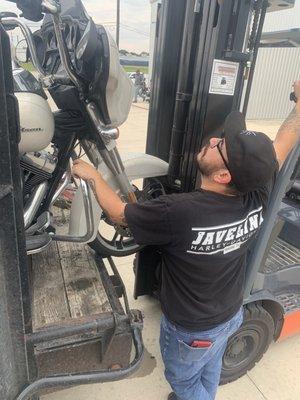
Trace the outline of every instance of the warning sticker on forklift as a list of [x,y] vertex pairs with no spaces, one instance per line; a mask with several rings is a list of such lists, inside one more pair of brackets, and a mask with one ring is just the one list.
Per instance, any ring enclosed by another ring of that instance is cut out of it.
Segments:
[[239,67],[239,63],[215,59],[213,62],[213,66],[210,84],[209,93],[226,95],[233,96],[237,79],[238,71]]

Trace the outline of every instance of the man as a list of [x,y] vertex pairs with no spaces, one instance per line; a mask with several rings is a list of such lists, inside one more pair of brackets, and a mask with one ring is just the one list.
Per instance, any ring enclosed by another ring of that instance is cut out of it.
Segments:
[[143,83],[145,78],[144,77],[144,76],[140,71],[138,68],[135,75],[135,79],[134,86],[135,86],[134,101],[132,102],[136,103],[137,102],[137,98],[142,88]]
[[[277,171],[300,136],[300,100],[279,130],[274,143],[263,133],[247,131],[244,118],[239,112],[232,112],[226,119],[222,138],[212,138],[201,150],[197,157],[198,164],[202,179],[201,188],[191,193],[173,194],[140,204],[124,204],[110,188],[93,167],[79,160],[74,161],[73,174],[89,181],[99,202],[115,224],[128,225],[137,243],[145,245],[157,245],[161,247],[163,260],[161,290],[161,303],[163,312],[160,337],[161,354],[165,365],[165,376],[174,391],[169,396],[169,400],[214,400],[219,382],[222,360],[228,338],[241,326],[243,317],[242,306],[246,254],[262,221]],[[300,99],[300,80],[294,83],[295,96]]]

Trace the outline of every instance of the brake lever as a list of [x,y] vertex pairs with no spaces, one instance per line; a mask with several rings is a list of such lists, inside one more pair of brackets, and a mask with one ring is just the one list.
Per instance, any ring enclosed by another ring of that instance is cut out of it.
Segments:
[[56,74],[52,75],[50,75],[40,76],[39,78],[41,82],[44,87],[48,88],[54,84],[68,85],[72,84],[72,82],[70,78],[62,75]]

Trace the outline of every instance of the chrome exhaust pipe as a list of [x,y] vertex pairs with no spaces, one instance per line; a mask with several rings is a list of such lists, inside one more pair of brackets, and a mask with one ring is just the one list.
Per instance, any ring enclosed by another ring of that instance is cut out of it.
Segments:
[[25,230],[29,227],[33,220],[47,191],[48,187],[48,183],[46,180],[36,187],[28,200],[24,208],[24,220]]

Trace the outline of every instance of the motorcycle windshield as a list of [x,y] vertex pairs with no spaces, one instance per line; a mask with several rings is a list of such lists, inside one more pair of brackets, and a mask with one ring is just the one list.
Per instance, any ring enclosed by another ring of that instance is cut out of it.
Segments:
[[[82,0],[61,0],[61,17],[65,22],[64,34],[71,60],[77,73],[84,81],[88,88],[86,97],[97,105],[101,115],[102,122],[105,126],[112,127],[120,126],[127,118],[133,97],[133,85],[127,74],[120,64],[119,59],[119,52],[115,42],[107,30],[101,25],[96,25],[95,33],[97,44],[93,54],[83,55],[80,59],[76,58],[76,49],[90,19],[81,1]],[[54,69],[59,67],[59,72],[63,72],[60,64],[56,41],[53,38],[53,33],[51,32],[52,19],[50,15],[46,15],[41,29],[45,34],[43,38],[48,59],[46,65],[48,73],[52,74],[58,71]],[[64,93],[60,93],[60,108],[71,108],[72,104],[67,104],[70,100],[70,96],[64,98]],[[77,25],[77,34],[74,34],[74,25]]]

